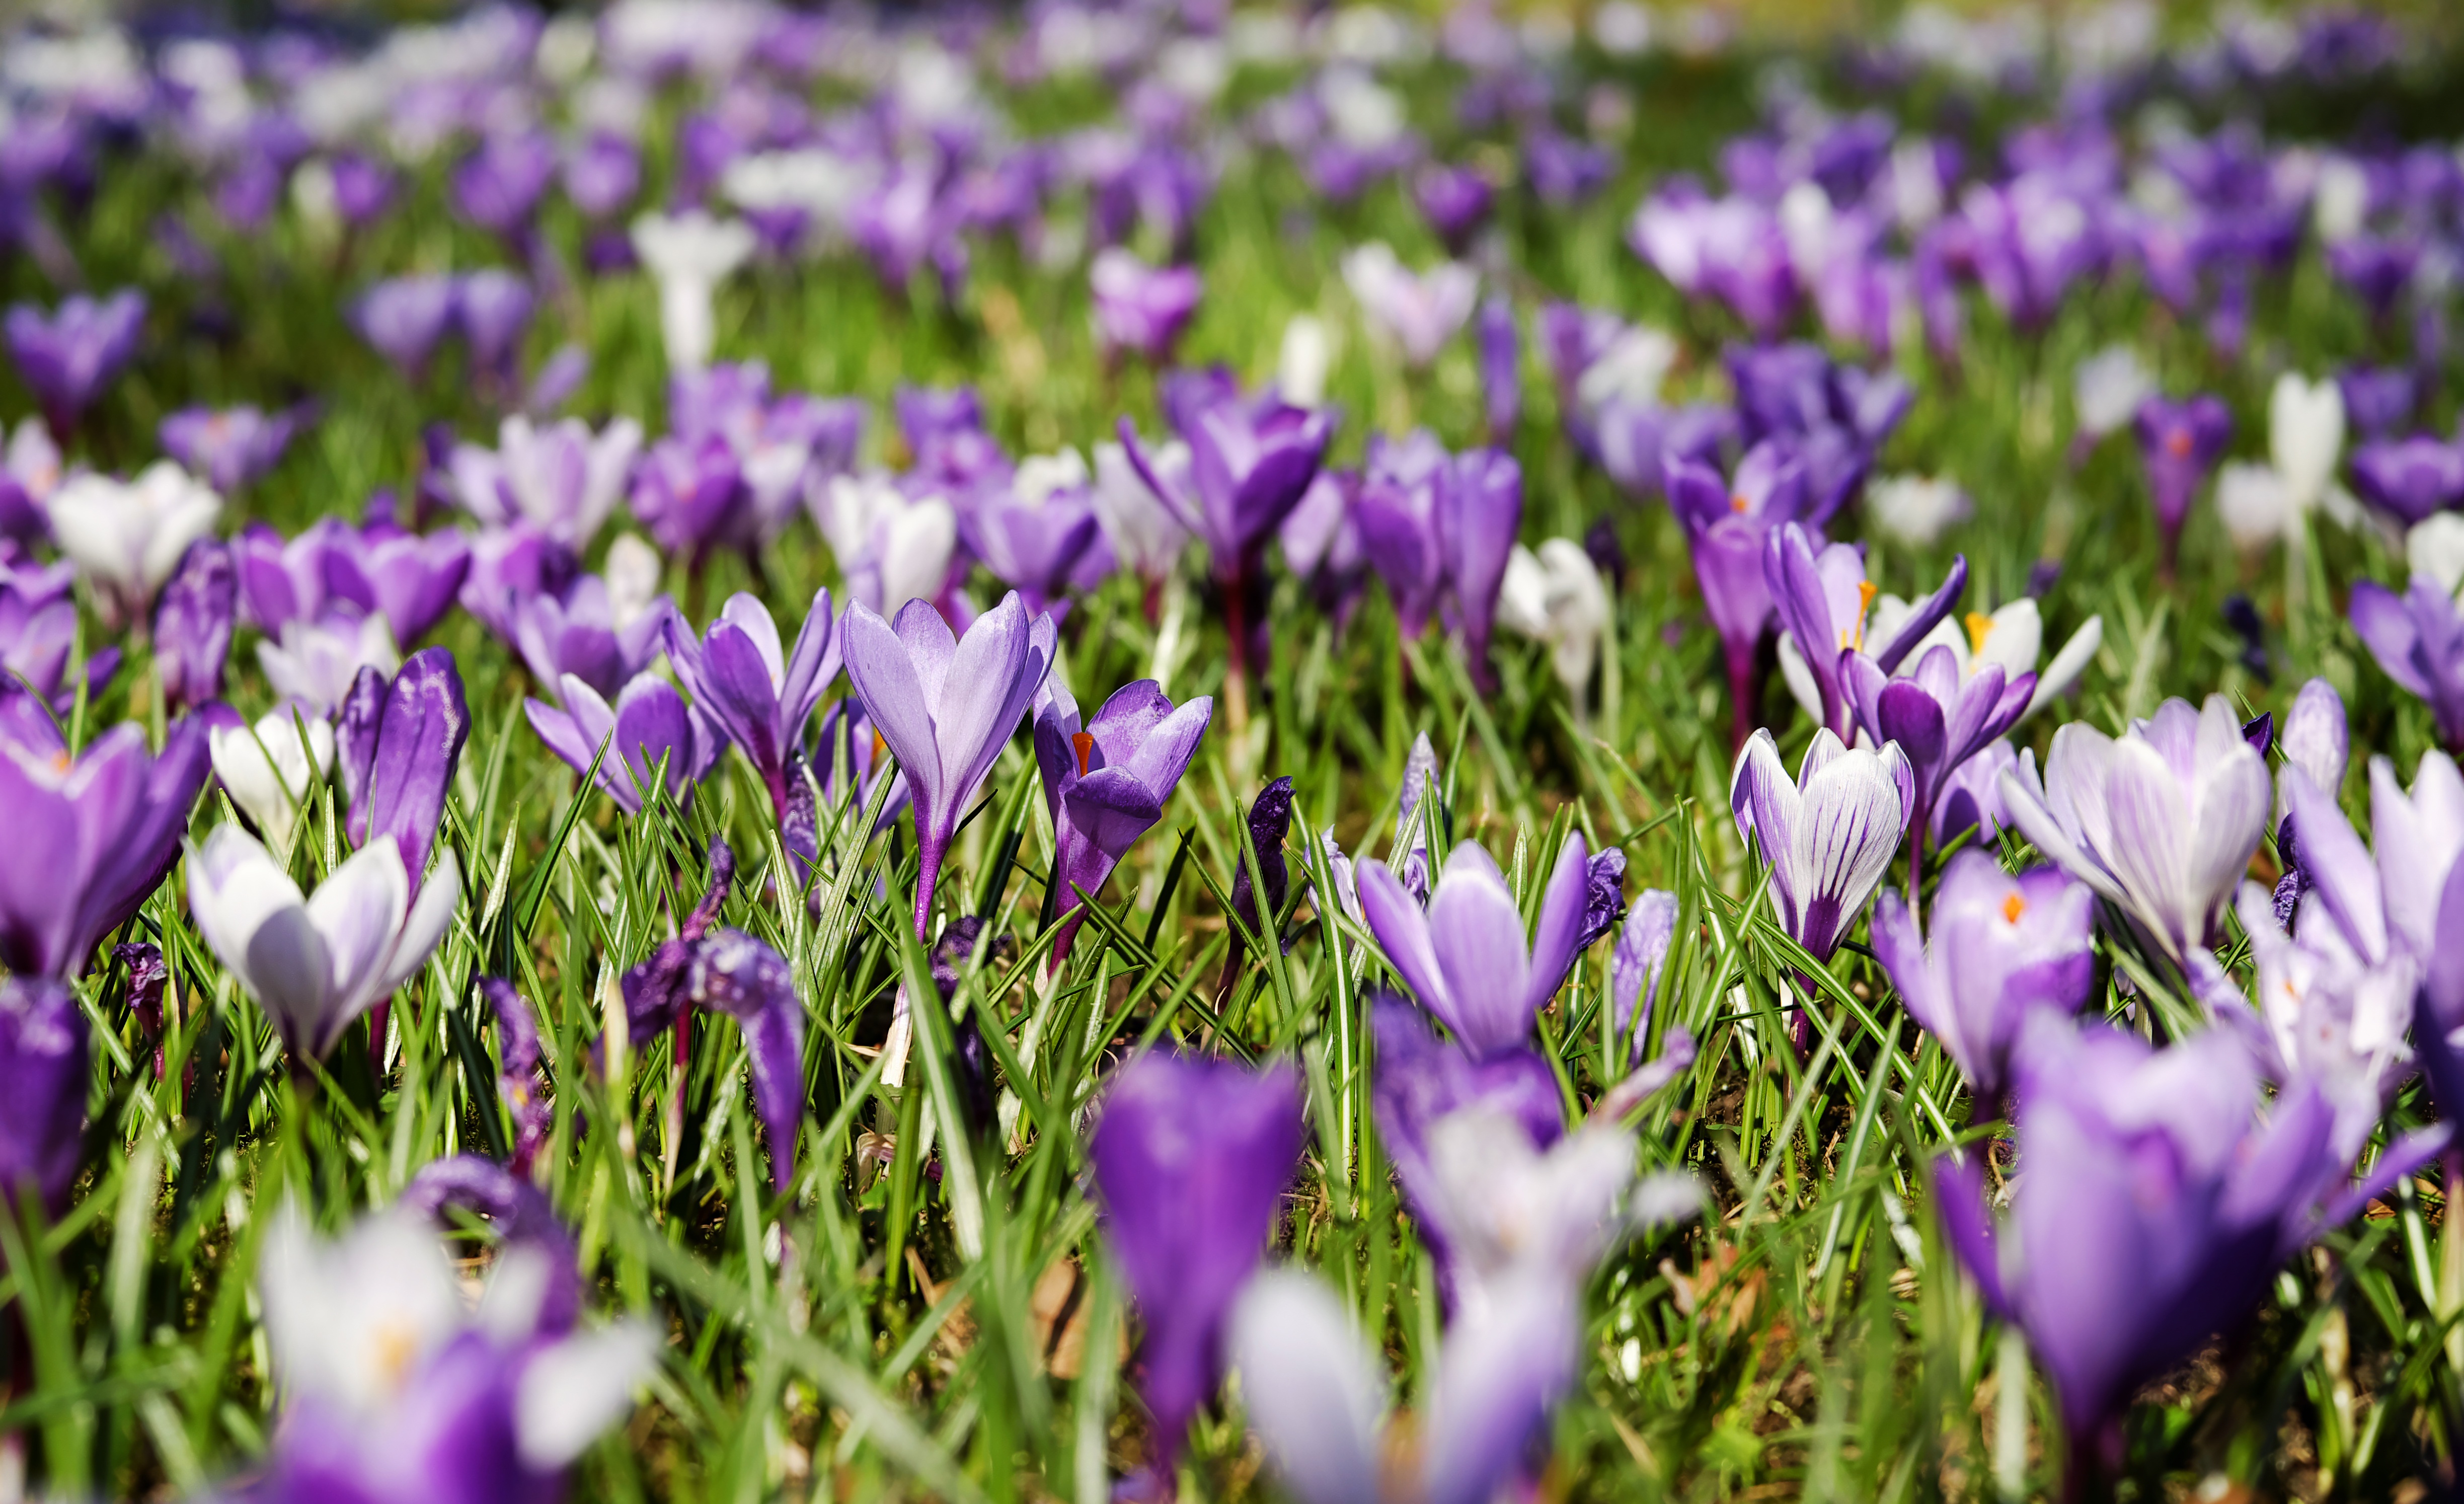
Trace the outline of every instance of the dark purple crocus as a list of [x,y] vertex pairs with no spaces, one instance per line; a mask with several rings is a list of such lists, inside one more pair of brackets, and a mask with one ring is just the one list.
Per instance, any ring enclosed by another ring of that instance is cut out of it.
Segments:
[[561,595],[543,591],[517,596],[509,609],[513,643],[537,684],[550,695],[565,675],[577,677],[603,697],[611,696],[647,669],[664,649],[666,628],[674,611],[669,598],[661,596],[629,621],[619,626],[606,584],[597,575],[579,577]]
[[557,152],[552,139],[538,130],[493,132],[455,168],[451,177],[451,200],[456,210],[470,222],[500,237],[518,238],[526,230],[557,167]]
[[451,323],[455,309],[456,282],[447,276],[426,275],[392,278],[373,285],[359,300],[353,321],[367,343],[408,380],[418,380]]
[[2232,416],[2222,400],[2207,393],[2177,402],[2159,396],[2149,398],[2139,410],[2133,423],[2163,539],[2161,569],[2170,577],[2181,529],[2198,491],[2219,460],[2232,433]]
[[1297,1167],[1305,1135],[1299,1078],[1287,1063],[1255,1073],[1234,1063],[1149,1053],[1126,1066],[1110,1085],[1089,1145],[1095,1184],[1104,1208],[1107,1239],[1144,1320],[1141,1394],[1155,1422],[1154,1476],[1169,1480],[1188,1424],[1214,1389],[1222,1370],[1225,1320],[1280,1218],[1282,1198]]
[[2362,233],[2339,239],[2326,247],[2326,260],[2332,274],[2365,304],[2374,321],[2385,321],[2414,276],[2423,256],[2424,246],[2415,239]]
[[546,1095],[540,1039],[535,1011],[529,1002],[505,979],[491,976],[478,979],[477,987],[488,1002],[497,1026],[499,1065],[497,1080],[498,1097],[514,1126],[512,1175],[518,1181],[526,1181],[539,1152],[545,1144],[552,1127],[553,1111]]
[[363,614],[384,615],[397,644],[409,645],[429,631],[453,604],[472,566],[471,540],[451,530],[425,536],[407,532],[387,520],[373,520],[356,530],[341,519],[328,517],[287,542],[266,523],[253,523],[230,543],[242,615],[265,633],[276,637],[290,622],[318,620],[336,605],[348,605]]
[[589,773],[596,762],[596,782],[627,815],[639,812],[649,789],[663,776],[668,795],[680,805],[689,799],[692,786],[705,776],[725,747],[720,737],[691,713],[675,688],[653,674],[642,673],[624,685],[613,706],[578,675],[566,674],[557,685],[561,707],[526,697],[523,712],[543,743],[578,773]]
[[2451,748],[2464,748],[2464,616],[2453,598],[2433,580],[2417,574],[2402,597],[2371,580],[2355,583],[2348,610],[2354,630],[2390,679],[2430,705],[2442,741]]
[[2464,501],[2464,445],[2426,433],[2400,439],[2377,439],[2357,446],[2350,460],[2353,483],[2361,498],[2390,513],[2409,527]]
[[237,583],[229,548],[209,538],[195,543],[157,599],[152,625],[157,673],[167,706],[176,711],[194,711],[219,697],[236,612]]
[[2385,439],[2411,421],[2419,409],[2423,384],[2420,373],[2401,365],[2376,366],[2357,365],[2347,367],[2336,377],[2349,424],[2365,440]]
[[265,476],[278,462],[305,415],[305,409],[297,408],[267,413],[251,405],[217,410],[200,408],[185,409],[163,419],[157,433],[164,450],[227,498]]
[[38,1194],[50,1214],[62,1211],[78,1165],[88,1082],[88,1025],[71,991],[58,981],[13,976],[0,985],[0,1197],[13,1207],[23,1193]]
[[35,397],[55,438],[64,443],[83,413],[136,354],[148,304],[143,293],[125,288],[99,301],[82,295],[68,298],[48,317],[33,304],[11,305],[0,325],[22,382]]
[[793,969],[776,950],[739,929],[713,926],[732,884],[735,858],[724,842],[714,838],[710,852],[711,884],[700,903],[685,919],[675,938],[662,942],[648,960],[627,971],[622,980],[629,1042],[637,1050],[682,1022],[692,1008],[715,1010],[737,1020],[752,1066],[754,1101],[770,1138],[774,1188],[783,1191],[791,1180],[804,1096],[802,1050],[805,1010],[795,990]]
[[1099,892],[1130,847],[1156,823],[1206,732],[1213,713],[1213,698],[1199,696],[1175,707],[1153,679],[1143,679],[1120,688],[1083,724],[1077,703],[1065,688],[1048,683],[1041,693],[1033,729],[1034,746],[1055,834],[1052,913],[1066,920],[1054,941],[1051,964],[1056,968],[1067,959],[1083,916],[1082,905]]
[[740,534],[748,508],[740,459],[726,439],[714,434],[694,442],[668,436],[649,447],[633,473],[629,496],[631,509],[665,552],[687,559],[691,567],[699,569],[712,549]]
[[1520,908],[1496,862],[1475,841],[1463,841],[1450,853],[1424,908],[1385,862],[1373,859],[1358,863],[1355,879],[1365,918],[1388,961],[1417,1000],[1477,1058],[1490,1058],[1526,1046],[1539,1011],[1554,997],[1576,958],[1589,902],[1589,855],[1580,834],[1570,836],[1549,878],[1532,933],[1528,938]]
[[1978,663],[1964,676],[1955,652],[1939,643],[1918,657],[1912,673],[1895,676],[1862,652],[1842,653],[1840,660],[1844,693],[1859,729],[1875,743],[1898,742],[1912,776],[1912,797],[1906,810],[1911,855],[1911,889],[1919,882],[1933,808],[1948,780],[1972,757],[2003,736],[2028,709],[2037,678],[2032,671],[2008,679],[2002,664]]
[[1014,591],[972,623],[960,640],[930,602],[912,600],[888,623],[861,604],[850,607],[842,624],[842,650],[854,692],[906,777],[913,811],[919,856],[913,917],[918,940],[929,940],[932,901],[943,860],[966,807],[983,783],[1050,671],[1058,631],[1049,615],[1031,618]]
[[1431,229],[1453,254],[1460,254],[1489,216],[1495,192],[1485,176],[1473,169],[1430,162],[1412,176],[1412,201]]
[[463,685],[451,652],[433,646],[409,656],[390,681],[373,668],[363,668],[340,712],[335,741],[347,802],[346,832],[355,850],[383,833],[393,836],[407,874],[410,897],[417,898],[471,721]]
[[827,589],[816,591],[790,652],[784,649],[771,613],[756,597],[740,592],[731,597],[699,641],[680,617],[669,616],[663,634],[670,660],[698,708],[741,749],[770,793],[776,817],[785,819],[793,762],[803,742],[804,728],[825,689],[839,675],[843,644]]
[[1519,332],[1511,303],[1500,296],[1485,299],[1475,319],[1475,332],[1488,443],[1501,449],[1509,448],[1522,411]]
[[501,641],[515,641],[513,611],[517,602],[540,592],[558,593],[569,587],[579,573],[573,551],[525,521],[510,526],[486,528],[469,539],[466,574],[454,600]]
[[198,717],[173,722],[160,756],[150,754],[144,730],[133,723],[118,725],[91,741],[73,759],[55,722],[14,681],[0,681],[0,698],[13,707],[0,711],[0,807],[10,811],[13,857],[0,864],[0,964],[20,978],[67,978],[80,973],[98,942],[127,920],[161,882],[176,858],[191,807],[209,772],[207,728]]
[[1449,484],[1452,458],[1433,433],[1423,428],[1399,438],[1372,434],[1351,515],[1359,532],[1363,553],[1385,585],[1404,639],[1419,639],[1438,607],[1446,579],[1446,562],[1438,535],[1441,496]]
[[1989,853],[1970,848],[1952,857],[1935,893],[1928,936],[1920,933],[1915,910],[1888,890],[1879,896],[1871,927],[1874,949],[1914,1020],[1938,1040],[1965,1076],[1981,1110],[1998,1111],[2010,1056],[2032,1011],[2041,1008],[2074,1015],[2084,1002],[2094,978],[2095,894],[2055,867],[2041,867],[2013,877]]
[[1969,571],[1964,555],[1956,557],[1943,584],[1906,615],[1888,641],[1868,645],[1864,633],[1878,589],[1867,580],[1862,545],[1835,543],[1816,548],[1814,536],[1793,521],[1772,530],[1765,543],[1765,580],[1780,625],[1815,685],[1823,724],[1847,741],[1856,716],[1847,692],[1844,664],[1849,653],[1866,654],[1884,675],[1891,674],[1955,607],[1963,593]]
[[1991,1214],[1980,1157],[1937,1161],[1936,1177],[1946,1236],[1993,1314],[2025,1329],[2031,1352],[2053,1378],[2069,1438],[2073,1489],[2093,1492],[2089,1473],[2120,1463],[2120,1418],[2135,1391],[2222,1330],[2239,1325],[2293,1252],[2347,1219],[2437,1151],[2446,1130],[2406,1138],[2383,1152],[2365,1184],[2349,1183],[2350,1161],[2332,1148],[2333,1110],[2315,1083],[2289,1082],[2261,1119],[2259,1080],[2246,1045],[2233,1028],[2206,1028],[2160,1051],[2121,1030],[2033,1009],[2013,1056],[2021,1168],[2008,1219]]
[[1770,440],[1748,451],[1729,483],[1708,465],[1675,457],[1664,460],[1664,486],[1672,509],[1685,529],[1706,612],[1721,637],[1732,698],[1733,741],[1741,751],[1758,720],[1756,659],[1774,608],[1764,563],[1771,532],[1796,518],[1806,499],[1802,464]]
[[1108,352],[1127,351],[1156,365],[1167,361],[1198,306],[1204,287],[1201,274],[1193,266],[1152,267],[1123,247],[1110,247],[1094,256],[1089,273],[1095,325],[1100,343]]

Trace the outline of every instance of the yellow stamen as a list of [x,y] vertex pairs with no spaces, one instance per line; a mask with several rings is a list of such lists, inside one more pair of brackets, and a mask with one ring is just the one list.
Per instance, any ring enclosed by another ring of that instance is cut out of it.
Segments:
[[2026,902],[2022,895],[2015,891],[2007,896],[2002,905],[2002,912],[2007,923],[2015,925],[2019,920],[2026,908]]
[[1972,654],[1981,654],[1994,625],[1993,619],[1985,613],[1970,611],[1964,616],[1964,623],[1970,640]]
[[416,1353],[416,1336],[406,1323],[390,1320],[380,1324],[371,1336],[376,1366],[388,1388],[400,1385]]
[[877,731],[872,741],[871,764],[877,766],[881,763],[887,754],[886,739]]
[[1090,757],[1096,743],[1090,733],[1081,731],[1072,734],[1070,740],[1076,753],[1079,776],[1084,777],[1088,775]]

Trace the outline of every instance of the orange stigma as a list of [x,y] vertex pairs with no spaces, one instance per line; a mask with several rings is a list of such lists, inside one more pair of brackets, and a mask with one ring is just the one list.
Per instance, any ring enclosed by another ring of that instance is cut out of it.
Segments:
[[1750,511],[1751,501],[1742,493],[1735,493],[1730,497],[1729,503],[1732,513],[1743,514]]
[[1083,778],[1089,773],[1090,757],[1096,743],[1091,734],[1082,730],[1072,734],[1070,740],[1076,753],[1079,775]]
[[2014,925],[2018,922],[2026,907],[2026,902],[2022,895],[2014,891],[2006,896],[2001,907],[2006,922]]
[[2164,441],[2167,452],[2175,459],[2187,459],[2190,454],[2193,441],[2190,432],[2186,429],[2175,428],[2167,433]]
[[878,767],[888,753],[886,740],[877,730],[872,740],[871,764]]

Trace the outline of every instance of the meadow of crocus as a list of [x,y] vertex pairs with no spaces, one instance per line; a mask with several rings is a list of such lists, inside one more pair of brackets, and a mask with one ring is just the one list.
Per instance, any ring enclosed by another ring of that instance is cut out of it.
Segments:
[[2441,11],[1879,6],[1816,37],[1717,6],[1101,0],[802,11],[757,0],[622,0],[402,20],[244,6],[0,25],[0,1501],[1176,1500],[2449,1498],[2464,1420],[2464,443],[2450,385],[2464,231],[2464,52]]

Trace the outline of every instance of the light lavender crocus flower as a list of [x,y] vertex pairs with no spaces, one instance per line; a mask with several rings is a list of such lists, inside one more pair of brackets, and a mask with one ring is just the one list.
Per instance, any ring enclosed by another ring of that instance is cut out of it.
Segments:
[[1082,904],[1098,892],[1132,845],[1157,822],[1211,722],[1213,699],[1200,696],[1175,707],[1152,678],[1123,686],[1082,724],[1077,703],[1065,688],[1047,681],[1039,694],[1032,737],[1055,833],[1052,913],[1067,919],[1053,945],[1052,966],[1066,960],[1083,917]]
[[1871,926],[1874,949],[1912,1018],[1938,1040],[1968,1081],[1979,1109],[1997,1105],[2007,1083],[2009,1058],[2032,1011],[2044,1007],[2071,1015],[2083,1004],[2094,978],[2094,893],[2055,868],[2036,868],[2013,877],[1983,851],[1959,852],[1945,870],[1933,900],[1930,938],[1920,933],[1916,912],[1895,892],[1882,892]]
[[1491,297],[1483,302],[1477,320],[1478,359],[1488,443],[1503,450],[1509,448],[1522,412],[1519,329],[1511,302],[1502,297]]
[[1114,246],[1098,253],[1090,265],[1089,277],[1095,325],[1100,343],[1109,352],[1129,351],[1152,363],[1166,362],[1202,297],[1203,280],[1198,269],[1187,266],[1151,267],[1125,248]]
[[424,275],[395,278],[375,284],[358,302],[352,321],[368,343],[407,379],[417,381],[452,322],[456,285],[451,276]]
[[553,696],[565,675],[577,677],[604,699],[640,675],[666,647],[666,631],[676,611],[668,596],[658,595],[624,621],[608,583],[597,575],[579,577],[561,596],[544,591],[516,597],[510,610],[514,645],[536,682]]
[[1459,262],[1445,261],[1419,274],[1404,267],[1391,247],[1375,240],[1345,254],[1340,266],[1345,283],[1373,324],[1396,341],[1411,366],[1426,366],[1470,318],[1478,297],[1479,274]]
[[[1189,542],[1191,532],[1140,478],[1121,443],[1106,440],[1092,445],[1094,509],[1115,561],[1154,589],[1171,577]],[[1176,439],[1158,447],[1150,458],[1157,471],[1177,483],[1185,483],[1189,462],[1188,445]]]
[[918,940],[930,940],[931,904],[944,856],[965,807],[979,789],[1050,671],[1058,634],[1050,616],[1030,617],[1015,591],[970,625],[963,639],[956,638],[938,612],[927,601],[909,601],[890,623],[860,605],[850,608],[842,625],[842,650],[854,691],[906,777],[913,804],[920,858],[913,916]]
[[758,598],[742,592],[733,595],[698,642],[679,616],[668,618],[665,638],[670,661],[698,708],[741,749],[772,796],[775,817],[785,819],[791,780],[806,724],[827,686],[837,677],[845,646],[826,588],[815,592],[791,651],[784,651],[774,619]]
[[270,687],[279,696],[298,699],[319,716],[331,716],[344,701],[363,669],[390,677],[402,662],[387,621],[383,616],[363,615],[348,606],[338,606],[313,620],[294,620],[284,625],[278,638],[257,642],[258,662]]
[[1255,1073],[1232,1063],[1152,1053],[1136,1058],[1113,1078],[1088,1145],[1109,1244],[1144,1319],[1141,1394],[1155,1422],[1154,1476],[1170,1479],[1188,1423],[1215,1387],[1223,1365],[1224,1325],[1280,1213],[1283,1195],[1296,1170],[1305,1136],[1299,1077],[1287,1063]]
[[218,827],[191,857],[188,899],[201,932],[232,975],[270,1015],[295,1057],[322,1059],[350,1022],[413,977],[441,940],[461,901],[458,865],[449,847],[414,901],[402,850],[389,833],[379,833],[324,877],[313,897],[305,897],[285,870],[259,843],[233,825]]
[[937,601],[950,582],[957,545],[957,514],[949,501],[935,495],[912,499],[886,476],[838,476],[806,491],[806,505],[837,560],[849,601],[882,615],[893,615],[911,600]]
[[653,675],[643,672],[625,684],[613,708],[588,682],[570,673],[561,676],[560,707],[525,698],[524,713],[543,743],[578,773],[588,773],[597,762],[596,782],[627,814],[638,813],[662,766],[668,796],[681,804],[724,748],[722,740],[703,727],[672,685]]
[[347,803],[344,830],[354,848],[363,848],[379,835],[390,835],[398,848],[414,900],[422,894],[428,860],[472,722],[463,685],[451,651],[435,646],[413,654],[390,680],[373,669],[363,669],[341,707],[337,725],[337,749]]
[[1783,930],[1819,962],[1827,962],[1878,888],[1903,833],[1914,796],[1912,770],[1896,742],[1876,750],[1847,748],[1827,728],[1817,729],[1794,780],[1789,778],[1769,730],[1756,730],[1737,761],[1729,797],[1740,834],[1754,840],[1769,869],[1774,910]]
[[1494,861],[1475,841],[1456,846],[1424,909],[1384,861],[1360,861],[1355,877],[1366,920],[1392,966],[1423,1007],[1442,1022],[1476,1057],[1488,1058],[1526,1044],[1538,1012],[1553,998],[1575,960],[1588,901],[1588,854],[1580,834],[1570,836],[1549,878],[1533,932],[1528,936],[1511,890]]
[[994,576],[1019,592],[1032,615],[1066,607],[1066,592],[1089,562],[1089,553],[1103,542],[1087,463],[1074,448],[1054,454],[1027,456],[1016,467],[1006,486],[990,485],[979,491],[962,523],[962,533],[975,552]]
[[2012,822],[2052,861],[2089,885],[2179,967],[2205,947],[2265,829],[2271,793],[2264,761],[2245,738],[2229,700],[2212,695],[2201,710],[2172,698],[2116,740],[2080,721],[2056,731],[2040,782],[2029,752],[2001,779],[2001,793]]
[[73,992],[57,980],[12,976],[0,984],[0,1194],[14,1204],[19,1193],[32,1190],[54,1217],[63,1210],[80,1162],[89,1071],[88,1025]]
[[2453,596],[2428,575],[2416,573],[2402,597],[2374,581],[2363,580],[2354,584],[2347,610],[2355,631],[2382,669],[2397,685],[2429,703],[2441,741],[2452,749],[2464,747],[2464,614]]
[[[64,561],[38,567],[21,557],[0,561],[0,675],[13,675],[63,717],[73,708],[77,685],[66,681],[71,651],[77,645],[78,608],[73,590],[76,567]],[[81,668],[90,699],[98,696],[119,667],[122,655],[117,647],[107,646],[89,652]]]
[[267,413],[251,405],[217,410],[198,407],[185,409],[164,418],[157,432],[164,450],[225,496],[237,492],[271,471],[280,458],[306,415],[300,408]]
[[31,417],[21,420],[0,452],[0,537],[30,544],[49,538],[49,527],[45,510],[50,497],[66,474],[58,446],[41,421]]
[[642,427],[630,417],[617,417],[596,431],[577,418],[541,426],[517,413],[503,420],[495,451],[467,443],[453,447],[449,470],[455,500],[485,527],[509,527],[526,521],[546,538],[578,554],[586,549],[624,495],[644,441]]
[[0,326],[22,382],[35,396],[55,438],[64,443],[86,410],[133,358],[142,335],[147,305],[143,293],[124,288],[100,300],[81,295],[66,298],[49,317],[32,304],[11,305]]

